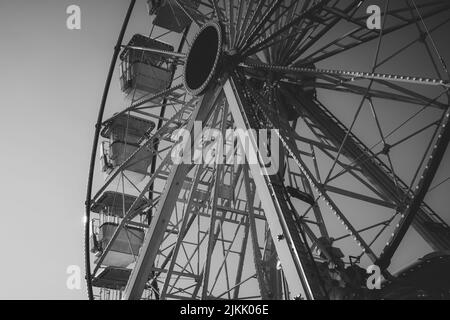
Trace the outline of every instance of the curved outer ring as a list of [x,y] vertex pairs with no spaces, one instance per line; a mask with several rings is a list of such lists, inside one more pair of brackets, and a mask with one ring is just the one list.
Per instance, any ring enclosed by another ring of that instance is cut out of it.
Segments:
[[[215,75],[221,56],[223,43],[223,38],[222,29],[221,25],[217,22],[209,22],[202,26],[202,27],[197,33],[192,41],[192,45],[188,52],[185,66],[183,72],[183,83],[185,88],[191,95],[196,96],[203,94],[213,79]],[[218,36],[218,46],[215,59],[214,64],[207,78],[200,87],[196,89],[192,89],[187,85],[186,80],[186,69],[187,61],[189,60],[189,56],[192,48],[200,34],[207,28],[212,26],[217,30]]]
[[92,190],[96,157],[101,128],[104,112],[112,78],[117,60],[119,55],[122,42],[133,10],[136,2],[136,0],[131,0],[119,34],[111,61],[103,93],[100,107],[98,113],[93,142],[90,162],[86,196],[85,207],[84,243],[85,265],[85,276],[87,287],[88,296],[89,300],[94,300],[92,281],[91,277],[90,256],[90,214],[92,199]]

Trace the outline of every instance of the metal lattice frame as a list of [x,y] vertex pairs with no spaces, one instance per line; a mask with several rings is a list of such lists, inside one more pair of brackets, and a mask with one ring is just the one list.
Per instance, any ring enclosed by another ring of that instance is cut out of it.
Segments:
[[[91,267],[89,245],[92,223],[86,223],[86,266],[89,297],[94,298],[93,281],[105,267],[102,263],[123,229],[130,225],[146,231],[140,252],[132,252],[135,260],[126,286],[113,291],[119,297],[127,299],[249,299],[331,298],[335,293],[331,279],[334,274],[349,288],[352,281],[345,272],[348,266],[380,265],[386,278],[392,279],[389,268],[407,231],[412,227],[436,251],[450,250],[450,227],[424,200],[430,190],[448,180],[436,177],[450,140],[449,117],[449,75],[444,59],[433,38],[434,33],[448,27],[450,6],[447,1],[384,1],[382,30],[367,29],[365,9],[369,1],[293,0],[261,1],[204,1],[197,10],[186,6],[182,0],[168,2],[180,8],[193,22],[179,38],[168,32],[151,30],[151,38],[178,39],[179,50],[175,52],[136,47],[130,49],[152,52],[168,58],[175,72],[171,87],[155,95],[132,96],[131,104],[104,121],[103,115],[112,74],[125,32],[135,1],[131,2],[113,58],[96,128],[86,204],[87,221],[94,219],[94,230],[101,221],[115,221],[119,226]],[[177,144],[172,138],[178,128],[191,132],[193,146],[209,143],[200,139],[196,121],[225,135],[227,129],[249,130],[249,155],[264,156],[258,148],[258,135],[250,129],[276,129],[281,150],[280,171],[275,175],[263,175],[265,169],[259,165],[193,164],[174,164],[170,155]],[[122,115],[136,115],[159,122],[156,129],[141,137],[138,148],[126,161],[112,170],[93,196],[94,164],[101,126]],[[185,90],[180,77],[192,35],[204,24],[215,19],[224,29],[224,53],[227,59],[215,81],[202,96],[192,96]],[[106,190],[116,190],[120,195],[116,201],[124,203],[121,217],[91,216],[92,207]],[[143,181],[133,182],[126,171],[141,150],[152,150],[153,160],[147,176]],[[418,44],[426,52],[419,57],[429,62],[431,71],[424,75],[413,67],[406,72],[392,69],[399,60],[414,57]],[[374,57],[366,69],[329,67],[343,57],[352,60],[362,46]],[[394,152],[412,142],[418,145],[406,178],[399,174],[399,159]],[[388,132],[385,106],[409,106],[411,111]],[[334,113],[338,110],[329,101],[342,96],[355,106],[347,125]],[[370,136],[358,137],[364,109],[371,114],[370,123],[376,129]],[[389,37],[407,34],[411,39],[387,52],[383,52],[383,43],[391,41]],[[130,206],[125,206],[125,195],[131,191],[136,197]],[[344,258],[336,254],[336,247],[344,253]],[[293,190],[300,191],[303,196],[295,196]],[[415,128],[404,129],[412,122]]]

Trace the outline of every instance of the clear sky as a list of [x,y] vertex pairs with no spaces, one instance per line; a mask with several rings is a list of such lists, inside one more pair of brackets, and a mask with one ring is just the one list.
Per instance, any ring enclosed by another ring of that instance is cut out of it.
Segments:
[[[2,50],[0,54],[0,81],[1,105],[0,128],[2,147],[0,162],[2,170],[0,188],[2,203],[2,220],[0,224],[0,245],[2,251],[0,299],[87,299],[84,280],[80,290],[68,290],[66,286],[66,270],[69,265],[79,265],[83,271],[83,227],[82,220],[89,162],[94,126],[105,80],[113,49],[128,3],[122,0],[0,0],[0,38],[2,42]],[[132,23],[125,39],[137,31],[142,32],[149,26],[145,10],[145,1],[137,1],[135,12],[138,16]],[[81,30],[67,30],[66,25],[66,8],[74,3],[82,9]],[[118,89],[119,83],[115,77],[112,84],[112,95],[108,100],[116,103],[122,99]],[[438,197],[443,197],[447,191],[440,189]]]
[[[83,228],[82,221],[89,160],[95,121],[112,52],[128,3],[127,1],[113,0],[80,1],[72,0],[18,0],[12,1],[0,0],[0,36],[2,40],[0,90],[2,97],[0,123],[2,147],[1,157],[2,177],[0,185],[2,204],[2,221],[0,225],[0,240],[2,251],[0,298],[85,299],[86,293],[83,280],[81,290],[70,291],[66,287],[66,268],[70,265],[79,265],[83,268]],[[66,8],[73,3],[81,6],[82,30],[67,30],[66,25]],[[145,1],[138,1],[136,11],[145,13]],[[118,85],[118,81],[113,81],[113,88]]]

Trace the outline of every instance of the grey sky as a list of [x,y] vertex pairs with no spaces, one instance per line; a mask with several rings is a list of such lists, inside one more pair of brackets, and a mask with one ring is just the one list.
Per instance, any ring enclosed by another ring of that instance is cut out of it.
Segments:
[[[94,125],[113,48],[128,2],[119,0],[39,0],[0,0],[0,38],[2,42],[2,50],[0,54],[0,86],[2,95],[0,125],[2,148],[0,164],[2,169],[0,188],[2,203],[2,221],[0,225],[0,240],[2,252],[0,299],[86,299],[86,292],[83,280],[81,290],[67,290],[66,285],[66,268],[70,265],[79,265],[83,270],[83,227],[81,219],[83,214],[87,175]],[[144,1],[138,1],[135,10],[135,17],[124,39],[128,40],[133,33],[144,32],[149,25],[146,15]],[[82,30],[71,30],[66,29],[66,7],[72,4],[80,5],[82,12]],[[122,102],[116,73],[109,100],[112,104]],[[442,200],[448,193],[448,188],[441,188],[431,195]],[[448,199],[438,207],[448,207]]]
[[[2,252],[0,298],[86,299],[84,282],[80,291],[71,291],[66,288],[66,269],[68,265],[83,264],[83,233],[81,220],[85,195],[87,172],[93,133],[93,128],[114,42],[117,36],[127,3],[119,0],[74,1],[47,0],[35,1],[11,1],[1,0],[0,5],[0,37],[3,41],[0,63],[3,75],[0,79],[2,97],[0,122],[2,146],[1,165],[3,169],[1,188],[3,206],[0,233]],[[69,31],[66,27],[66,7],[71,4],[80,4],[82,12],[82,30]]]

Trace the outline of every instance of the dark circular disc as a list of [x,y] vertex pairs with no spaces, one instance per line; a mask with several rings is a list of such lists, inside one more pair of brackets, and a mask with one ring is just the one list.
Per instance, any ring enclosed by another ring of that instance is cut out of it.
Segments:
[[222,31],[220,25],[215,22],[211,22],[204,25],[197,34],[194,39],[191,47],[187,55],[184,71],[184,84],[189,93],[193,95],[199,95],[204,92],[215,77],[217,69],[217,66],[220,60],[222,48]]

